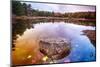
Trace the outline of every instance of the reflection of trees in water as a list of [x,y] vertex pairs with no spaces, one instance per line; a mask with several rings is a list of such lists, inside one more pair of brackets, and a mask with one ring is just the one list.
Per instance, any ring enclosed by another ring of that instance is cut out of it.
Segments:
[[13,38],[12,43],[12,47],[15,47],[14,42],[15,39],[16,41],[17,36],[15,35],[19,34],[17,35],[22,35],[24,31],[28,28],[28,29],[32,27],[32,21],[28,20],[15,20],[17,21],[13,22],[12,27],[12,40]]
[[51,23],[57,22],[59,22],[57,23],[64,21],[62,22],[68,23],[72,23],[84,25],[91,25],[95,26],[95,22],[87,22],[77,21],[67,20],[63,20],[59,19],[61,20],[55,19],[37,19],[35,20],[28,19],[24,20],[14,20],[12,24],[12,37],[13,35],[12,39],[13,37],[12,43],[12,47],[15,47],[14,42],[15,39],[16,41],[17,36],[15,35],[19,34],[17,35],[22,35],[24,31],[28,28],[29,29],[33,27],[33,24],[42,23],[53,22]]
[[53,20],[49,19],[51,20],[46,19],[42,19],[30,20],[26,19],[28,20],[17,20],[13,19],[12,26],[12,47],[15,47],[14,40],[18,39],[17,38],[16,34],[17,35],[22,35],[25,30],[28,29],[33,28],[33,24],[40,23],[40,22],[43,23],[50,22],[54,23],[55,22],[59,22],[63,20],[57,20],[51,19]]

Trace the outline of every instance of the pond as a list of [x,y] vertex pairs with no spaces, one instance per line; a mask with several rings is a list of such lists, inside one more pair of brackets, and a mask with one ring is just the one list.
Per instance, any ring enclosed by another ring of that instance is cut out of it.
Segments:
[[[41,21],[37,23],[32,23],[34,22],[30,23],[28,20],[27,22],[23,22],[16,24],[18,23],[12,24],[16,26],[13,26],[14,29],[13,30],[13,36],[16,36],[15,48],[18,47],[16,48],[20,48],[22,49],[27,48],[28,51],[29,49],[31,53],[32,49],[33,51],[36,49],[31,47],[35,47],[32,45],[36,44],[34,45],[36,46],[38,42],[38,40],[47,38],[49,39],[53,38],[51,39],[56,39],[56,40],[60,38],[66,39],[66,40],[70,42],[71,50],[69,54],[70,55],[65,54],[68,55],[63,58],[56,60],[55,59],[53,63],[61,63],[66,62],[64,63],[71,62],[79,62],[94,61],[96,60],[96,50],[95,48],[88,37],[85,34],[84,36],[84,32],[81,31],[86,30],[95,30],[95,27],[91,26],[77,25],[78,24],[68,23],[63,22],[65,21],[55,22],[41,22]],[[16,52],[16,49],[15,50]]]

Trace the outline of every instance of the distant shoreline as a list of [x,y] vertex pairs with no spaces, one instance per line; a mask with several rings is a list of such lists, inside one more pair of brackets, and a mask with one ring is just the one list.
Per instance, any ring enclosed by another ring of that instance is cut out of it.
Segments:
[[[57,21],[58,22],[63,21],[68,23],[72,23],[80,25],[91,26],[96,26],[96,19],[92,19],[80,18],[75,18],[61,17],[48,17],[34,16],[12,16],[12,20],[14,21],[19,20],[30,20],[38,22],[37,21],[37,20],[40,21],[44,20],[42,21],[52,22],[56,22]],[[13,23],[14,23],[14,22],[13,21]]]
[[31,19],[29,20],[33,19],[31,20],[38,19],[46,19],[51,20],[49,19],[54,20],[52,19],[57,20],[70,20],[83,21],[96,21],[96,19],[91,19],[87,18],[89,19],[83,18],[75,18],[63,17],[54,17],[42,16],[44,17],[40,16],[15,16],[17,17],[13,17],[11,18],[17,19],[21,19],[25,20],[26,19]]

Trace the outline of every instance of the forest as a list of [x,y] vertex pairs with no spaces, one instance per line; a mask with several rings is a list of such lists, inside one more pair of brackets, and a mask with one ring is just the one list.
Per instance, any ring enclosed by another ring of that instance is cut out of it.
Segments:
[[96,19],[96,12],[78,12],[70,13],[72,12],[68,13],[67,12],[63,13],[57,12],[52,11],[54,12],[46,11],[41,11],[38,9],[36,9],[32,8],[31,4],[28,4],[24,3],[26,2],[22,3],[19,1],[12,1],[12,14],[15,16],[28,16],[32,17],[30,16],[34,17],[38,17],[36,16],[43,17],[56,17],[67,18],[65,17],[70,18],[79,18],[92,19]]

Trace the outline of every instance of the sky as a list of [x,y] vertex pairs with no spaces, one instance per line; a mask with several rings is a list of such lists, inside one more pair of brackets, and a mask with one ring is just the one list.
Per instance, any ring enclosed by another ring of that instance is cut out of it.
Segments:
[[24,2],[27,4],[31,4],[31,5],[33,9],[37,9],[43,11],[57,12],[63,13],[67,12],[65,13],[72,12],[82,12],[95,11],[95,6],[88,6],[84,5],[86,6],[82,5],[73,5],[65,4],[67,5],[61,4],[52,4],[48,3],[50,4],[46,3],[42,3],[28,2]]

